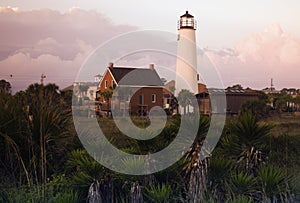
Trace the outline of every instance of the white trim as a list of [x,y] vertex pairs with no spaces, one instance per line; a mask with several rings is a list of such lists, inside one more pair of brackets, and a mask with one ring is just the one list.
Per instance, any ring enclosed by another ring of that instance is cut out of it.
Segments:
[[118,85],[118,84],[115,79],[109,68],[106,69],[109,71],[109,72],[116,85]]
[[100,88],[105,76],[106,76],[106,75],[108,71],[114,81],[117,87],[118,85],[113,75],[109,69],[108,67],[105,71],[103,76],[100,81],[98,86],[99,88],[100,90]]
[[119,85],[117,86],[124,87],[136,87],[141,88],[146,87],[149,88],[147,87],[152,88],[150,87],[155,88],[164,88],[164,86],[144,86],[130,85]]
[[[151,94],[151,101],[152,103],[156,103],[156,94]],[[154,96],[155,97],[153,97],[153,96]],[[154,98],[154,101],[153,99]]]
[[108,80],[105,80],[104,83],[104,88],[107,89],[108,87]]
[[107,69],[106,69],[103,76],[99,82],[99,88],[100,90],[101,83],[102,83],[107,72]]

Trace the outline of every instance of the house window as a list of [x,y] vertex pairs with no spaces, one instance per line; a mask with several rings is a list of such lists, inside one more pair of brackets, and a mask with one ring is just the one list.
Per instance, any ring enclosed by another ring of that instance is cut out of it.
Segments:
[[141,93],[139,96],[139,104],[142,105],[143,105],[143,95]]
[[105,88],[109,87],[108,86],[108,82],[109,81],[105,80]]
[[156,94],[152,94],[151,99],[152,103],[155,103],[156,101]]
[[114,80],[112,80],[111,83],[111,87],[114,88]]

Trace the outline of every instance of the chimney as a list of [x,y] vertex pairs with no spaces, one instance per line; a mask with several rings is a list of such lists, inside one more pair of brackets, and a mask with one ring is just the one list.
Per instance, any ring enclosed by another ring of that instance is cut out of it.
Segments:
[[149,69],[154,70],[154,64],[149,64]]
[[115,65],[111,62],[108,63],[108,68],[113,68],[113,65]]

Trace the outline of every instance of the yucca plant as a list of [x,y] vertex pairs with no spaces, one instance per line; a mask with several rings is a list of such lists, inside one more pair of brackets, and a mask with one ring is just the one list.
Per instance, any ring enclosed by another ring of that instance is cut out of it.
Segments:
[[140,181],[136,181],[132,183],[130,191],[130,202],[133,203],[142,203],[144,202],[143,198],[142,187],[139,182]]
[[208,169],[208,183],[209,189],[215,201],[223,201],[226,199],[227,187],[228,183],[230,179],[230,174],[233,168],[233,162],[224,158],[218,157],[213,157],[210,161]]
[[237,196],[239,197],[234,197],[230,199],[227,200],[226,203],[254,203],[254,199],[253,201],[251,198],[244,196]]
[[265,137],[268,136],[272,127],[266,124],[261,125],[257,123],[255,116],[249,113],[245,113],[240,116],[238,121],[232,128],[232,134],[238,138],[237,140],[239,145],[238,147],[241,152],[238,159],[238,162],[243,162],[245,166],[246,171],[250,173],[254,170],[258,168],[259,164],[265,162],[265,155],[263,154],[261,145]]
[[292,197],[285,197],[283,196],[290,192],[289,191],[288,185],[290,184],[291,180],[291,176],[285,174],[285,172],[280,168],[274,167],[276,166],[264,166],[259,168],[258,173],[258,178],[262,193],[262,201],[266,202],[281,201],[285,199],[289,199]]
[[171,186],[167,184],[163,183],[162,184],[152,185],[149,186],[145,188],[144,192],[145,196],[149,202],[161,203],[165,203],[172,202],[171,200],[172,190]]
[[2,190],[0,193],[0,203],[15,203],[34,202],[43,202],[44,198],[41,196],[40,189],[38,186],[34,187],[33,186],[29,192],[27,187],[21,187],[23,186],[16,188],[12,188],[0,189]]
[[79,194],[75,191],[71,190],[67,190],[65,191],[60,192],[56,194],[55,194],[53,198],[52,198],[47,202],[52,203],[75,203],[80,202]]
[[234,174],[233,173],[230,180],[229,187],[233,196],[237,196],[237,197],[241,196],[250,197],[252,198],[257,197],[258,194],[257,193],[258,189],[257,184],[257,180],[252,174],[248,174],[244,172],[238,172]]
[[70,184],[76,188],[78,188],[78,191],[81,191],[81,195],[86,196],[89,201],[92,202],[95,200],[104,200],[111,199],[112,192],[110,176],[107,173],[106,169],[100,164],[96,161],[90,156],[89,156],[85,150],[76,150],[72,151],[66,164],[68,171],[72,171],[70,178]]
[[132,156],[134,157],[127,157],[122,159],[121,162],[124,169],[124,170],[129,172],[133,174],[140,174],[141,171],[144,171],[145,164],[146,164],[145,160],[136,156]]
[[[189,202],[194,202],[203,201],[204,193],[206,189],[207,179],[206,181],[207,175],[207,171],[209,160],[208,158],[202,158],[207,156],[206,149],[202,149],[209,127],[209,120],[207,117],[201,116],[199,122],[199,126],[198,130],[197,135],[192,146],[191,146],[186,154],[185,159],[185,165],[183,169],[189,177],[188,196]],[[193,119],[189,121],[187,118],[185,125],[191,124],[189,125],[193,126],[193,122],[195,122]]]
[[238,137],[232,134],[232,132],[233,124],[227,124],[227,128],[230,128],[224,131],[226,132],[221,136],[220,141],[220,147],[217,148],[213,151],[219,155],[221,155],[229,159],[236,160],[236,156],[242,153],[242,150],[240,146],[239,139]]

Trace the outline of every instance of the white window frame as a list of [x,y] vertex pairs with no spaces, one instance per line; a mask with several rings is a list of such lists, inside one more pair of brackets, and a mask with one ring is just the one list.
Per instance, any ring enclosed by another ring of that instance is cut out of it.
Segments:
[[152,103],[156,103],[156,94],[152,94],[151,97],[151,99]]
[[104,81],[105,85],[104,83],[105,87],[106,90],[108,86],[108,81],[106,80]]

